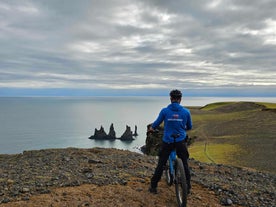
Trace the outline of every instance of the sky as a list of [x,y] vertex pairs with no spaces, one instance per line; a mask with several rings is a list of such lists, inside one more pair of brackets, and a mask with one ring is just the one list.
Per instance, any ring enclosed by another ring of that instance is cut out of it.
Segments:
[[167,95],[171,89],[179,89],[188,96],[276,96],[276,0],[176,0],[172,1],[164,0],[26,0],[0,0],[0,96],[83,96],[106,95]]

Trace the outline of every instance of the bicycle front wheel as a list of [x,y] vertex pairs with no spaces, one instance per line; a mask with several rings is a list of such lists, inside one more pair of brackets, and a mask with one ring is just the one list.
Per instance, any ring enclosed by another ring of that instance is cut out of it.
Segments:
[[181,159],[177,158],[175,168],[175,186],[176,194],[178,205],[180,207],[186,207],[187,203],[187,185],[185,173],[183,164]]

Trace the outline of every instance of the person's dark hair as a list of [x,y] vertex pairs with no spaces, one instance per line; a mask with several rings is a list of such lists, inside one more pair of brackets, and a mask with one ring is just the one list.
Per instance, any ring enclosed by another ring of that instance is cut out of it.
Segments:
[[176,89],[175,89],[171,91],[170,94],[171,99],[178,100],[182,98],[182,94],[181,91],[180,91]]

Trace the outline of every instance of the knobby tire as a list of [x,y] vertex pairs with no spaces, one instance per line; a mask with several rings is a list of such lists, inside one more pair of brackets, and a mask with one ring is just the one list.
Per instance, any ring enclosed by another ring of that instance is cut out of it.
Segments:
[[169,164],[169,161],[167,161],[167,163],[165,167],[165,176],[167,185],[170,186],[173,184],[173,176],[172,176]]
[[186,207],[187,203],[187,185],[185,173],[183,164],[181,159],[177,158],[176,160],[175,171],[175,188],[178,205],[180,207]]

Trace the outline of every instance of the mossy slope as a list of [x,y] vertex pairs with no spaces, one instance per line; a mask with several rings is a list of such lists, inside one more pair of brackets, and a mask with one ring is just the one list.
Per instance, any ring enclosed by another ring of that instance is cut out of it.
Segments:
[[197,137],[197,141],[190,148],[191,156],[202,161],[211,162],[222,163],[249,167],[265,171],[276,172],[276,167],[274,160],[276,153],[275,149],[276,143],[276,114],[275,112],[276,104],[272,103],[238,102],[223,102],[217,103],[209,104],[201,108],[192,108],[191,111],[194,124],[194,128],[188,135]]

